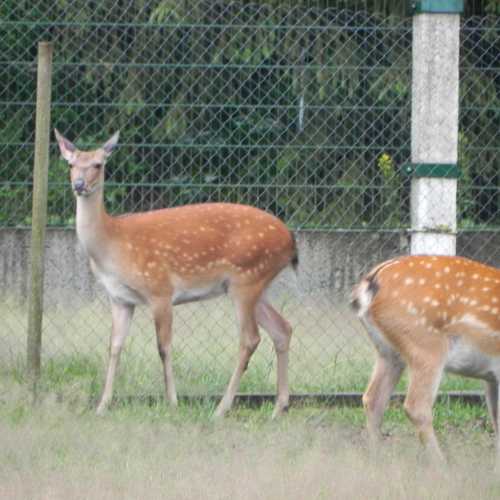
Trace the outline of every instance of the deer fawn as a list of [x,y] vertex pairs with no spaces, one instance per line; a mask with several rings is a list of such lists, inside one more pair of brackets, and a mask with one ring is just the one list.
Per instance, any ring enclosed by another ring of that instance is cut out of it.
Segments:
[[104,165],[118,142],[118,132],[100,148],[93,151],[81,151],[55,130],[62,157],[69,163],[72,188],[76,196],[76,230],[79,239],[89,257],[92,270],[105,287],[111,299],[112,326],[109,361],[103,393],[96,412],[103,413],[112,398],[113,381],[123,344],[128,333],[135,306],[140,303],[149,305],[153,313],[159,353],[162,362],[167,399],[173,405],[177,405],[171,357],[172,325],[172,306],[215,297],[227,293],[234,302],[239,324],[239,359],[226,391],[216,410],[216,416],[221,416],[230,409],[242,375],[260,340],[258,324],[268,332],[274,344],[277,357],[277,398],[273,416],[286,411],[289,401],[287,373],[291,326],[268,302],[263,294],[275,276],[288,265],[297,266],[297,252],[293,235],[279,219],[259,209],[237,204],[216,203],[198,204],[114,217],[107,214],[103,203]]
[[433,429],[432,408],[443,372],[447,371],[465,376],[483,379],[486,383],[486,401],[496,435],[498,464],[500,456],[498,387],[500,378],[500,270],[465,258],[445,256],[407,256],[384,262],[372,269],[353,290],[351,303],[366,327],[377,352],[376,363],[363,399],[369,433],[373,441],[378,441],[384,411],[406,365],[409,367],[409,382],[404,407],[409,418],[416,427],[421,441],[435,458],[444,460]]

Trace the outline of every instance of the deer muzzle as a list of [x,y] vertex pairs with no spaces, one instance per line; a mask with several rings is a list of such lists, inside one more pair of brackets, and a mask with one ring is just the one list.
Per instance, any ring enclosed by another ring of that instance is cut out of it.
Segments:
[[85,190],[85,183],[84,179],[80,178],[77,178],[73,183],[73,188],[74,192],[78,195],[81,195]]

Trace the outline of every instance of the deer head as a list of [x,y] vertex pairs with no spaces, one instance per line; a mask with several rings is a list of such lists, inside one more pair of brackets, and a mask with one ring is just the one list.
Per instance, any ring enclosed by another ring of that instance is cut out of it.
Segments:
[[98,190],[102,189],[104,182],[104,167],[108,158],[118,143],[119,135],[118,131],[101,147],[92,151],[82,151],[76,148],[76,146],[62,135],[56,128],[55,134],[62,157],[67,161],[70,167],[70,178],[73,191],[76,196],[90,196]]

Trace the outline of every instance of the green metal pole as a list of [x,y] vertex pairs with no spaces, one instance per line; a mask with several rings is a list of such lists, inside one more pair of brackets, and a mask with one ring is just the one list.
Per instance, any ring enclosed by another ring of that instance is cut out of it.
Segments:
[[28,378],[33,396],[33,402],[37,400],[37,388],[40,376],[41,360],[41,339],[43,308],[44,253],[47,212],[47,197],[50,127],[51,83],[53,45],[49,42],[39,42],[38,49],[37,91],[34,163],[32,217],[31,255],[31,265],[28,310],[27,353],[27,364]]

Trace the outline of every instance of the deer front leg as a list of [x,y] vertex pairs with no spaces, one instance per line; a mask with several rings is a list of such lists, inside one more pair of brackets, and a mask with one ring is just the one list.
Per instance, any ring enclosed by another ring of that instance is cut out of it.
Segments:
[[125,339],[128,334],[135,307],[132,305],[111,301],[112,324],[112,328],[109,351],[109,359],[104,389],[99,403],[97,409],[97,415],[103,414],[112,398],[114,379],[120,356]]
[[152,306],[156,332],[158,349],[159,355],[162,362],[166,395],[168,401],[173,407],[178,405],[173,372],[172,361],[172,307],[170,298],[167,300],[159,300],[154,302]]

